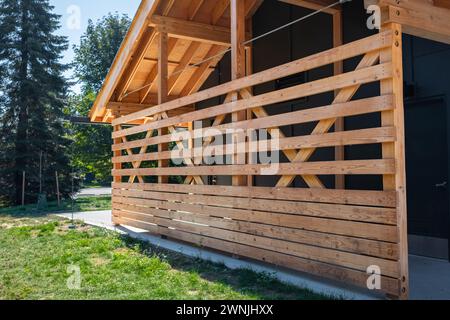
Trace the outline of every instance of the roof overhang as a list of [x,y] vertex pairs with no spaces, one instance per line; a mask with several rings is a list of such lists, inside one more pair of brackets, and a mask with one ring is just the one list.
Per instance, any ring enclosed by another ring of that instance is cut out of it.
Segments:
[[[140,5],[130,27],[90,112],[90,121],[110,123],[113,119],[157,104],[158,50],[157,34],[161,31],[168,34],[169,100],[188,95],[198,91],[207,79],[223,56],[222,52],[229,48],[231,42],[229,0],[185,0],[181,1],[157,0],[143,0]],[[250,19],[263,0],[246,0],[246,17]],[[198,66],[197,63],[209,57],[215,58]],[[178,112],[186,112],[189,110],[181,110]]]

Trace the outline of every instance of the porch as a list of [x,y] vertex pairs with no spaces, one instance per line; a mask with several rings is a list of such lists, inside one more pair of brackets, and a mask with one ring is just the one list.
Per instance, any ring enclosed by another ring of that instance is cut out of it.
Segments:
[[[329,14],[332,20],[333,43],[330,48],[253,74],[252,18],[262,1],[230,1],[202,2],[144,1],[92,111],[92,120],[111,122],[114,128],[113,221],[116,225],[132,226],[175,239],[364,288],[373,270],[381,282],[380,292],[391,297],[408,297],[408,265],[403,94],[402,25],[394,16],[383,16],[383,25],[379,33],[344,44],[342,40],[342,11],[333,1],[294,1],[298,5],[315,3],[314,8]],[[223,81],[218,65],[226,59],[230,52],[230,81]],[[426,31],[431,38],[440,33],[436,29]],[[301,75],[317,74],[312,80]],[[218,76],[218,83],[207,83]],[[392,4],[386,3],[388,9],[396,9]],[[207,6],[215,3],[214,11]],[[262,155],[270,157],[268,163]]]

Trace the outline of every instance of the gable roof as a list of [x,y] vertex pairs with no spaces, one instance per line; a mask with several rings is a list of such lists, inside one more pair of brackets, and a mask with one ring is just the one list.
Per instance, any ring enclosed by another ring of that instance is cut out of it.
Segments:
[[[91,122],[111,122],[114,117],[119,117],[157,104],[158,52],[157,30],[160,29],[168,33],[169,89],[169,99],[186,96],[198,91],[207,79],[223,56],[223,52],[229,48],[230,36],[230,19],[229,8],[230,0],[143,0],[140,5],[129,30],[118,52],[90,113]],[[247,18],[251,18],[263,0],[246,0]],[[200,61],[212,57],[209,61],[197,66]]]

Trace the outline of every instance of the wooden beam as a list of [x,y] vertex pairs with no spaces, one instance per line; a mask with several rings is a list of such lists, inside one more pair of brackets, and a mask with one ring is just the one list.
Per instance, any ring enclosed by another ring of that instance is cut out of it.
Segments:
[[116,90],[116,93],[119,98],[117,99],[120,101],[122,100],[124,95],[127,91],[131,84],[131,83],[135,76],[139,67],[145,56],[148,50],[155,40],[156,38],[156,32],[153,28],[148,27],[133,57],[130,65],[129,65]]
[[192,0],[188,10],[188,16],[189,20],[193,20],[194,18],[197,14],[201,7],[204,2],[204,0]]
[[218,0],[212,12],[211,17],[211,22],[214,26],[217,23],[224,14],[229,7],[230,5],[230,0]]
[[[230,0],[231,16],[231,49],[232,47],[231,56],[231,69],[232,80],[236,80],[245,77],[246,69],[246,59],[245,48],[243,44],[245,41],[245,28],[246,24],[245,15],[245,2],[240,0]],[[232,121],[233,123],[246,120],[247,113],[244,109],[243,111],[232,113]],[[235,186],[247,185],[247,176],[232,176],[232,184]],[[237,154],[232,157],[233,161],[233,164],[246,164],[246,155]],[[234,139],[236,144],[242,143],[246,140],[245,135],[234,134]],[[239,92],[234,92],[231,101],[237,101],[239,98]]]
[[[192,42],[183,56],[180,62],[173,72],[169,79],[169,81],[168,85],[169,89],[168,93],[170,94],[173,90],[174,89],[177,82],[181,76],[183,71],[188,67],[195,55],[197,51],[200,46],[200,43],[196,42]],[[201,66],[197,66],[196,68],[197,70],[202,67]],[[207,67],[210,68],[210,66]]]
[[400,291],[398,295],[401,299],[407,299],[409,294],[408,259],[407,211],[406,190],[405,140],[403,81],[402,40],[402,28],[400,24],[389,24],[382,27],[382,30],[391,30],[394,35],[391,47],[383,50],[380,54],[380,62],[384,63],[388,62],[392,63],[393,73],[392,78],[385,79],[380,82],[380,86],[381,94],[394,94],[394,109],[391,111],[386,111],[382,112],[382,127],[393,126],[396,128],[396,141],[393,143],[384,143],[382,146],[383,159],[395,159],[396,163],[394,174],[388,174],[383,176],[383,188],[387,191],[396,191],[398,196],[397,205],[397,224],[399,236],[400,255],[399,264],[400,275],[399,279],[401,284]]
[[169,17],[154,15],[151,19],[151,25],[156,27],[163,32],[167,32],[170,37],[190,40],[224,46],[230,46],[231,33],[229,28],[202,23]]
[[[343,34],[342,13],[340,10],[332,15],[333,21],[333,45],[335,48],[341,46],[343,43]],[[345,146],[338,146],[335,150],[335,161],[341,161],[345,160]],[[345,176],[341,175],[337,175],[335,179],[335,189],[345,189]],[[345,118],[338,118],[335,124],[335,132],[345,131]],[[334,64],[334,75],[342,74],[344,70],[343,69],[343,61],[339,61]],[[335,93],[335,98],[339,93],[337,90]]]
[[444,3],[440,3],[440,7],[433,5],[433,2],[420,0],[365,0],[365,6],[374,5],[380,6],[382,10],[382,24],[397,23],[402,25],[403,32],[412,35],[444,43],[450,44],[450,9],[446,8]]
[[[158,86],[158,106],[168,101],[168,55],[169,54],[168,47],[168,35],[166,32],[160,31],[158,41],[158,74],[157,78]],[[158,169],[167,168],[169,164],[169,160],[158,160]],[[168,151],[168,144],[158,144],[158,152]],[[158,136],[160,136],[168,134],[168,128],[159,128],[158,131]],[[158,176],[158,183],[168,183],[168,176]]]
[[[341,173],[355,175],[372,175],[395,174],[395,159],[387,160],[383,159],[381,160],[351,160],[341,162],[331,161],[296,163],[283,163],[279,164],[278,172],[283,175],[334,175]],[[215,175],[224,175],[233,176],[237,174],[244,176],[248,174],[261,175],[273,175],[268,169],[270,165],[255,164],[257,165],[220,165],[214,166],[186,167],[129,169],[113,170],[114,176],[128,176],[133,175],[148,176],[187,175],[191,174],[196,176]]]
[[203,83],[213,70],[211,66],[215,65],[221,59],[223,55],[217,55],[223,52],[224,48],[216,45],[213,45],[204,58],[209,59],[199,66],[199,67],[194,73],[184,87],[180,94],[181,97],[190,95],[198,90]]
[[[298,6],[306,8],[313,10],[319,10],[332,4],[337,1],[315,0],[279,0],[279,1]],[[336,6],[327,9],[323,11],[323,12],[334,15],[335,14],[341,11],[341,7],[340,5],[336,5]]]

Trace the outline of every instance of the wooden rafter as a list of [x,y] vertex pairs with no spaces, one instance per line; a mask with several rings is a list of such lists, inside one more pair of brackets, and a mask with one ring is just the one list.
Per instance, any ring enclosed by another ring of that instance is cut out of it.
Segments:
[[[181,76],[183,72],[190,64],[200,46],[200,43],[196,42],[192,42],[183,56],[180,62],[173,72],[174,73],[170,76],[168,85],[169,89],[169,94],[172,92]],[[200,67],[196,66],[197,71]]]
[[[158,64],[156,64],[151,70],[145,82],[145,86],[140,91],[140,103],[144,103],[152,91],[154,86],[156,85],[156,80],[158,76]],[[167,54],[170,55],[176,46],[177,42],[177,39],[169,39],[168,44]]]
[[193,20],[197,14],[201,7],[204,2],[204,0],[192,0],[188,10],[188,16],[189,20]]
[[211,16],[211,22],[214,26],[217,23],[224,14],[229,7],[230,3],[230,0],[219,0],[215,6]]
[[130,65],[121,80],[121,81],[116,90],[120,102],[130,86],[132,81],[134,78],[140,65],[146,54],[148,50],[155,40],[156,38],[156,34],[154,28],[149,27],[145,33],[141,42],[141,44],[138,48],[134,56]]

